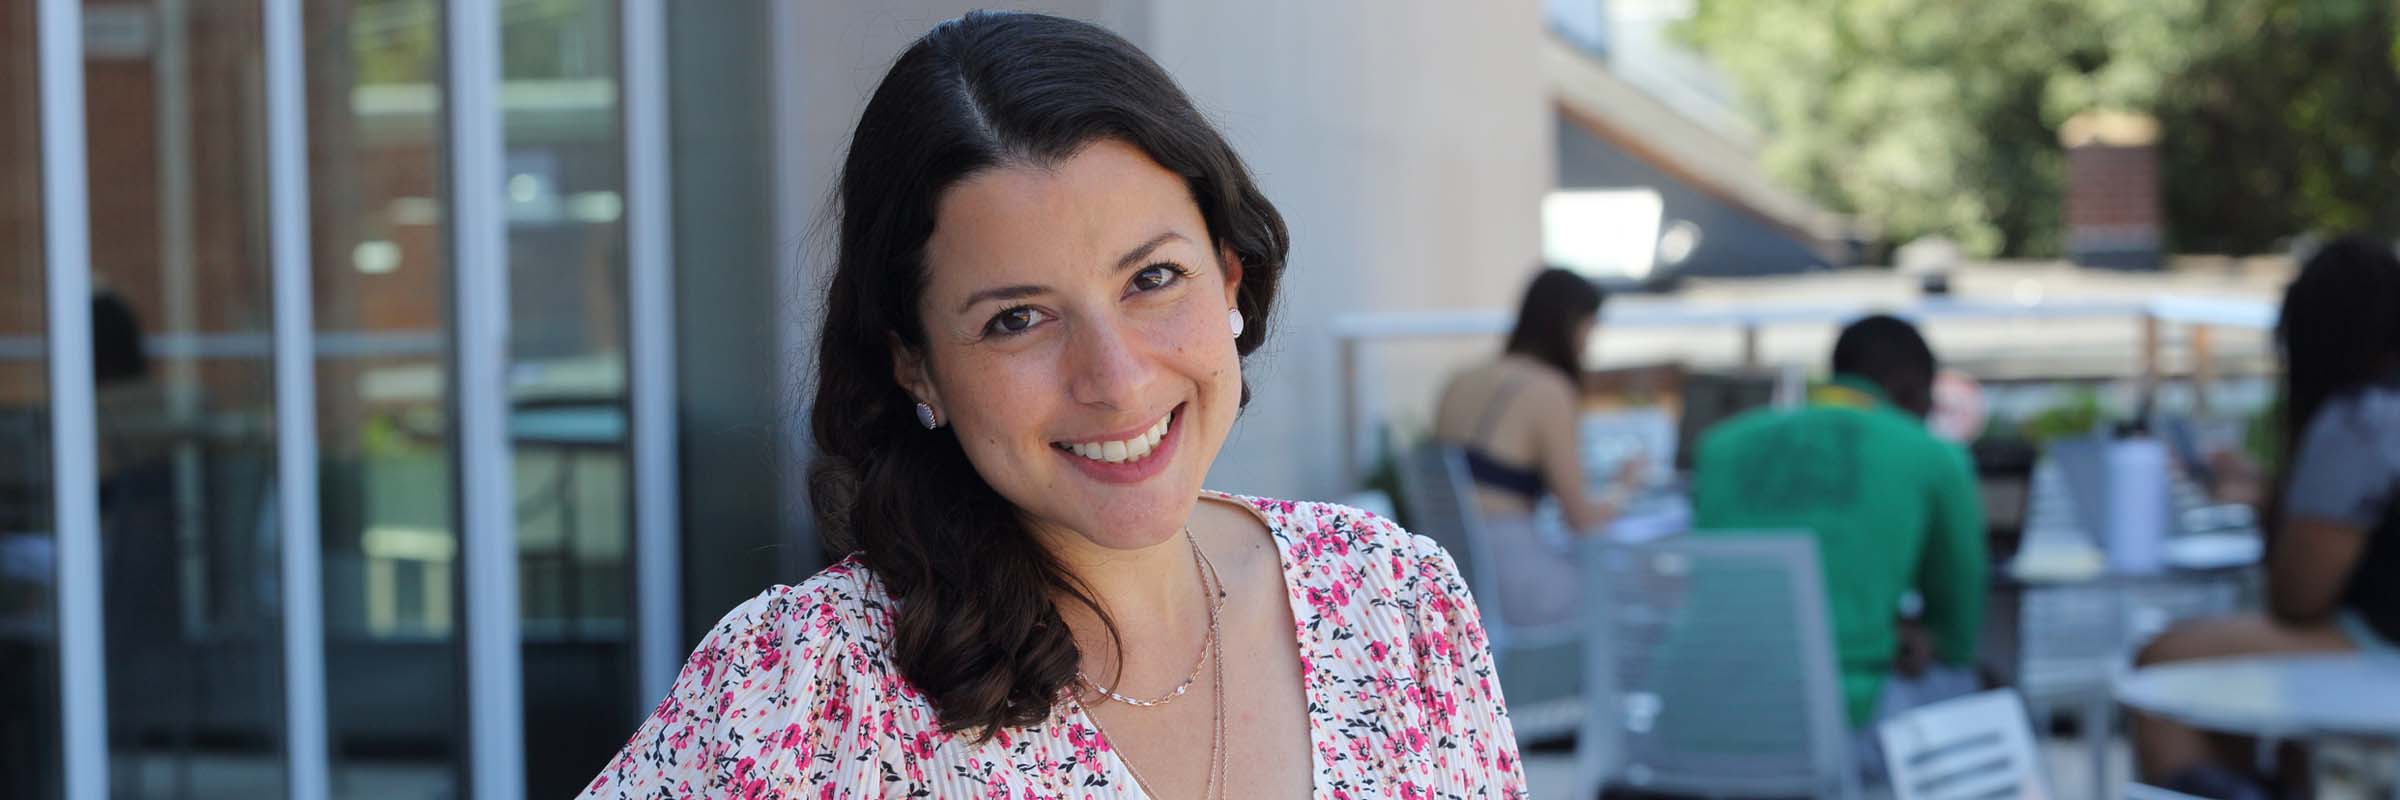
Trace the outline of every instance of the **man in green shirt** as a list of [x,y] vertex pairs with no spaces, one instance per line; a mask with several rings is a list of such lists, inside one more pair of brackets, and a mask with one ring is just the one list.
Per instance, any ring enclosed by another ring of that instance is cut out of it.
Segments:
[[1817,540],[1848,717],[1855,728],[1931,698],[1901,696],[1884,701],[1886,682],[1897,668],[1906,682],[1893,688],[1914,687],[1925,665],[1922,658],[1902,658],[1902,595],[1913,589],[1923,598],[1922,621],[1933,642],[1932,655],[1951,669],[1936,669],[1931,681],[1972,692],[1972,667],[1987,585],[1985,526],[1975,475],[1965,451],[1932,435],[1924,426],[1936,364],[1930,349],[1912,324],[1878,314],[1846,326],[1834,347],[1832,382],[1813,391],[1808,405],[1800,409],[1755,411],[1727,420],[1704,435],[1695,454],[1693,488],[1696,531],[1808,530]]

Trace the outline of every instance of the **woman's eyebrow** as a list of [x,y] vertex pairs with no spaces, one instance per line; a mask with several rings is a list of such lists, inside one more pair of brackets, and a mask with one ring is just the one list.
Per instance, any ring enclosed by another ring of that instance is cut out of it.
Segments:
[[[1021,299],[1040,295],[1048,291],[1048,287],[1027,284],[1003,286],[981,290],[971,294],[959,306],[956,313],[964,314],[976,305],[987,301]],[[1136,266],[1160,247],[1172,241],[1189,241],[1187,237],[1175,231],[1166,231],[1155,236],[1129,251],[1119,259],[1116,269],[1120,271]]]
[[1121,271],[1136,266],[1158,248],[1171,241],[1189,241],[1179,233],[1171,230],[1157,235],[1122,256],[1117,264],[1117,270]]
[[1037,296],[1048,291],[1047,287],[1036,285],[1011,285],[977,291],[969,296],[958,308],[956,313],[964,314],[979,303],[994,300],[1011,300]]

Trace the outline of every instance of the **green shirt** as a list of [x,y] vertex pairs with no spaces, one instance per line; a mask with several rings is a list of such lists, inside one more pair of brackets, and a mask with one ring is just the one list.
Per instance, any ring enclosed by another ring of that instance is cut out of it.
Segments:
[[1984,519],[1975,475],[1963,449],[1934,437],[1919,420],[1890,405],[1873,383],[1842,375],[1812,394],[1812,404],[1799,409],[1755,411],[1732,418],[1706,433],[1695,451],[1693,493],[1696,532],[1807,529],[1817,538],[1847,710],[1853,726],[1870,723],[1882,685],[1894,664],[1901,596],[1912,587],[1924,597],[1923,619],[1935,637],[1938,658],[1957,665],[1971,665],[1982,617],[1987,568]]

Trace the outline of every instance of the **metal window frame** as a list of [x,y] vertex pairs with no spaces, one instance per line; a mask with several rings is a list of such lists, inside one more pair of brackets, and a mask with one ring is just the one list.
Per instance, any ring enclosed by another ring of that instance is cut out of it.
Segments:
[[35,30],[39,69],[39,106],[49,385],[52,425],[53,534],[56,546],[56,591],[63,795],[70,800],[102,800],[109,796],[106,688],[99,530],[96,409],[91,326],[91,273],[82,14],[81,0],[39,0]]
[[636,676],[636,708],[647,708],[672,689],[684,651],[677,611],[681,594],[678,544],[680,523],[675,348],[675,289],[665,11],[661,0],[620,0],[623,137],[626,158],[627,236],[628,368],[633,491]]
[[444,7],[445,99],[443,103],[447,143],[453,342],[448,384],[452,397],[460,551],[468,757],[466,793],[477,800],[510,800],[525,795],[522,663],[509,413],[507,211],[503,203],[504,160],[499,11],[496,5],[472,0],[453,0]]
[[[454,316],[451,366],[462,556],[471,796],[517,798],[524,792],[522,685],[508,396],[506,215],[500,201],[504,148],[500,104],[499,18],[479,2],[451,2],[443,17]],[[64,796],[77,800],[109,796],[97,484],[97,441],[89,308],[91,273],[81,7],[79,0],[39,0],[36,34],[39,47],[46,289],[56,539]],[[288,794],[297,797],[325,797],[330,791],[315,407],[304,48],[300,9],[294,3],[268,2],[263,7],[273,309]],[[680,661],[674,372],[671,191],[667,151],[664,9],[656,0],[623,0],[625,62],[632,429],[634,433],[640,688],[647,700],[668,691]]]
[[324,632],[315,371],[309,184],[303,29],[299,3],[268,1],[262,9],[272,312],[273,382],[277,451],[277,504],[280,558],[287,797],[322,798],[330,794],[325,637]]
[[[811,141],[807,78],[811,73],[803,47],[785,45],[783,38],[810,29],[812,9],[799,2],[772,2],[767,8],[767,27],[770,32],[770,119],[774,180],[771,184],[773,211],[772,286],[780,297],[806,297],[816,293],[819,274],[804,255],[821,198],[809,161],[794,143]],[[813,376],[807,374],[817,358],[815,306],[809,303],[779,303],[773,318],[779,361],[773,366],[778,409],[805,410],[813,406]],[[778,502],[782,575],[804,575],[823,565],[818,562],[819,539],[805,481],[801,481]],[[806,475],[816,447],[805,414],[789,425],[777,446],[778,465],[786,475]]]

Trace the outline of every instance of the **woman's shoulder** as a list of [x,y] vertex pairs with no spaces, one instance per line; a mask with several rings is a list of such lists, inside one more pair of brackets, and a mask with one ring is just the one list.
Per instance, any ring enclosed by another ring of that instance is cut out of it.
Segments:
[[2372,384],[2337,394],[2327,400],[2318,417],[2326,426],[2340,428],[2344,437],[2362,437],[2382,443],[2400,439],[2400,381]]
[[1554,366],[1531,357],[1519,354],[1509,354],[1496,361],[1500,373],[1514,380],[1521,380],[1528,390],[1571,395],[1577,390],[1573,380]]
[[1522,390],[1533,389],[1544,391],[1572,392],[1575,388],[1571,380],[1554,367],[1530,357],[1511,353],[1467,367],[1452,374],[1446,386],[1453,388],[1464,386],[1490,387],[1505,383],[1519,384]]
[[1226,499],[1253,507],[1264,517],[1285,554],[1287,567],[1305,576],[1318,573],[1353,574],[1372,581],[1412,581],[1429,570],[1453,573],[1457,570],[1449,553],[1431,538],[1409,532],[1392,519],[1358,507],[1332,502],[1286,500],[1235,495],[1220,495]]
[[706,637],[686,669],[713,661],[726,673],[712,681],[728,700],[754,706],[772,705],[781,709],[810,707],[813,714],[843,716],[853,710],[911,710],[910,719],[929,719],[929,701],[901,678],[891,656],[893,602],[883,582],[872,569],[853,557],[837,562],[797,584],[773,586],[727,613]]
[[708,631],[686,662],[674,686],[610,764],[585,789],[586,798],[626,798],[754,793],[771,782],[794,793],[801,787],[849,782],[834,771],[858,763],[859,755],[882,748],[898,731],[889,722],[864,736],[850,724],[871,711],[896,709],[910,701],[895,690],[879,641],[889,638],[880,614],[885,601],[881,583],[862,565],[847,559],[795,585],[775,585],[735,607]]
[[888,627],[888,615],[891,599],[881,577],[853,555],[829,566],[796,585],[775,587],[783,594],[801,603],[834,610],[855,618],[854,622],[867,627]]
[[1377,513],[1353,506],[1331,502],[1281,499],[1210,491],[1212,497],[1253,509],[1267,524],[1271,534],[1282,540],[1300,538],[1312,533],[1345,532],[1354,537],[1395,536],[1407,534],[1395,522]]
[[776,654],[765,659],[785,661],[799,672],[818,672],[838,661],[853,659],[882,660],[891,629],[890,597],[873,571],[853,558],[834,564],[799,583],[772,586],[727,612],[711,629],[702,646],[743,647]]

